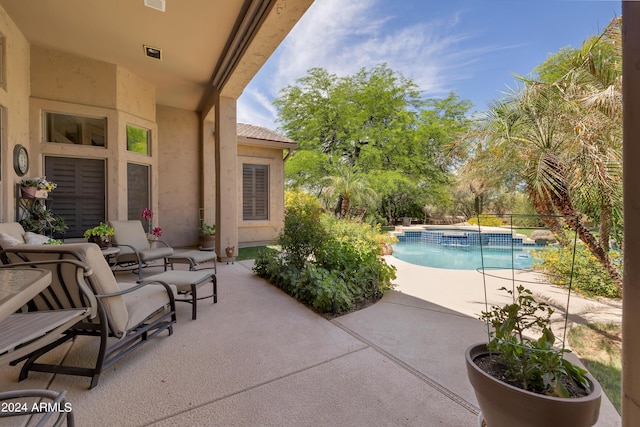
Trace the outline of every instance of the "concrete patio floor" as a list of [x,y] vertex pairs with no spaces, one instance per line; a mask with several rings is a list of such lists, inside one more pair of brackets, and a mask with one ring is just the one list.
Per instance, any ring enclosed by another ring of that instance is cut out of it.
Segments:
[[[323,318],[252,273],[250,260],[218,265],[218,303],[214,305],[208,300],[200,301],[197,321],[190,320],[191,305],[178,303],[178,319],[173,336],[162,335],[103,372],[96,389],[88,390],[89,378],[32,373],[26,381],[17,382],[19,367],[0,366],[0,390],[43,388],[67,391],[78,426],[438,426],[476,426],[479,411],[473,391],[467,380],[463,353],[470,344],[486,340],[486,332],[475,314],[483,309],[483,292],[478,290],[479,273],[419,268],[387,256],[388,262],[398,266],[398,287],[385,295],[381,301],[363,310],[330,320]],[[81,363],[96,351],[95,343],[87,339],[79,339],[46,356],[51,360],[64,358]],[[598,426],[619,426],[620,418],[608,400],[604,398]],[[602,311],[615,318],[616,306]],[[153,267],[146,274],[160,273],[163,269]],[[136,280],[130,273],[119,273],[130,281]],[[588,312],[598,311],[590,305]]]

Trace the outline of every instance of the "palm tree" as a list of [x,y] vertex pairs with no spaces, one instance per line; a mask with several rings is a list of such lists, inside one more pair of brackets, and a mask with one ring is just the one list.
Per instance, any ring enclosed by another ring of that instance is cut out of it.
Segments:
[[329,182],[328,189],[330,194],[338,199],[336,207],[336,214],[341,218],[347,217],[353,205],[366,209],[369,206],[375,205],[377,196],[374,190],[370,187],[365,175],[355,173],[353,168],[348,166],[336,168],[340,175],[328,177]]
[[[546,214],[556,213],[565,216],[567,224],[578,233],[579,237],[603,266],[617,286],[622,287],[622,278],[607,252],[584,224],[583,213],[578,210],[574,202],[578,189],[591,188],[595,194],[601,194],[612,175],[604,173],[611,158],[603,155],[608,151],[602,147],[600,138],[586,139],[568,124],[576,123],[576,106],[567,100],[560,85],[540,83],[522,79],[524,85],[519,91],[515,91],[508,97],[492,105],[485,130],[490,138],[490,152],[497,163],[502,159],[517,159],[515,164],[537,211],[550,228],[557,233],[559,224]],[[593,173],[602,173],[602,180],[589,181]],[[511,153],[501,158],[494,155],[499,152]],[[559,240],[564,241],[564,236],[560,233]],[[600,195],[601,200],[606,200],[606,196]]]
[[582,211],[600,221],[599,242],[604,250],[608,252],[612,226],[622,223],[622,157],[622,85],[621,18],[614,18],[601,35],[587,40],[571,59],[569,70],[553,83],[562,94],[564,100],[573,110],[574,123],[573,127],[577,142],[574,146],[575,166],[574,174],[580,176],[579,181],[584,184],[577,195]]
[[[540,217],[556,235],[562,244],[568,241],[555,214],[566,216],[568,225],[577,232],[579,236],[619,288],[623,285],[621,275],[608,255],[611,227],[622,228],[622,186],[621,53],[620,18],[613,20],[601,35],[588,39],[579,50],[563,50],[537,67],[538,80],[519,78],[522,85],[491,105],[481,130],[485,139],[467,169],[493,183],[522,183]],[[595,238],[584,223],[585,216],[600,223],[599,239]]]

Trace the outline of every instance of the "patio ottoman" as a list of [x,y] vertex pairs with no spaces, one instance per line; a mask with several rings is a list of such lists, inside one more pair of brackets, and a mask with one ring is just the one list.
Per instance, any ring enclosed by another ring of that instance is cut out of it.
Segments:
[[186,252],[176,253],[166,258],[166,263],[171,265],[171,269],[173,270],[173,264],[176,263],[189,264],[189,271],[196,271],[197,266],[202,263],[212,261],[214,262],[213,271],[214,269],[214,274],[217,273],[217,265],[216,261],[217,255],[215,251],[197,250],[191,250]]
[[[214,273],[207,271],[194,271],[170,270],[162,273],[143,278],[142,283],[148,283],[154,281],[159,281],[176,286],[178,295],[184,295],[191,298],[186,298],[182,299],[176,298],[176,301],[186,302],[192,304],[192,319],[196,319],[197,313],[197,301],[203,299],[212,298],[214,304],[217,303],[217,279]],[[197,287],[210,281],[212,283],[213,289],[213,294],[201,297],[197,297]]]

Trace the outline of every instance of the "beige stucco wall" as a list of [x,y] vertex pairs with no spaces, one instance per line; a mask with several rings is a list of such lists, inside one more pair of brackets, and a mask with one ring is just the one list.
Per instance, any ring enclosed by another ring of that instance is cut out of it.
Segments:
[[[238,144],[238,195],[237,202],[239,207],[238,211],[238,238],[239,244],[245,245],[255,242],[270,242],[276,239],[283,226],[284,210],[284,162],[281,148],[265,148]],[[269,166],[269,220],[263,221],[243,221],[242,216],[242,174],[243,164],[263,164]]]
[[23,144],[31,153],[29,134],[29,104],[30,82],[29,77],[30,63],[29,44],[2,7],[0,7],[0,34],[4,39],[4,51],[5,83],[0,86],[0,104],[2,112],[0,167],[0,221],[15,221],[15,185],[20,179],[15,173],[13,167],[13,149],[16,144]]
[[159,209],[162,215],[160,225],[163,230],[162,239],[174,247],[183,247],[198,245],[199,212],[200,204],[200,186],[199,182],[200,170],[199,115],[195,112],[162,106],[157,106],[157,120],[159,140],[158,155],[158,167],[160,172],[158,178],[158,187]]
[[[176,247],[197,245],[200,206],[207,207],[208,222],[219,222],[219,245],[271,241],[276,238],[282,226],[283,210],[283,173],[282,150],[248,146],[239,147],[237,157],[235,139],[235,99],[222,97],[217,117],[221,136],[233,142],[218,152],[214,129],[215,122],[194,112],[156,105],[155,86],[119,66],[29,44],[4,11],[0,7],[0,33],[5,39],[6,87],[0,87],[0,104],[3,108],[0,207],[0,221],[12,221],[15,217],[15,184],[21,179],[13,172],[12,149],[18,143],[27,146],[30,158],[30,169],[27,176],[43,175],[45,156],[79,157],[105,160],[107,167],[107,219],[127,219],[127,163],[132,162],[151,166],[151,208],[155,211],[154,224],[163,227],[165,241]],[[43,136],[43,111],[107,118],[107,146],[99,147],[47,143]],[[243,221],[241,215],[242,163],[268,164],[270,168],[270,219],[266,221]],[[126,127],[128,123],[151,130],[151,156],[128,152],[126,148]],[[215,175],[216,157],[219,153],[225,160],[219,162],[219,176]],[[218,200],[231,200],[238,203],[225,203],[220,213],[217,208]],[[223,181],[222,194],[215,194],[216,181]]]
[[[153,85],[126,70],[114,65],[35,46],[31,48],[32,67],[30,111],[29,116],[31,169],[29,176],[43,175],[45,156],[56,156],[105,159],[107,166],[107,219],[127,219],[127,162],[148,165],[151,170],[151,208],[155,211],[154,225],[160,224],[163,213],[159,211],[158,178],[158,132],[156,121],[155,89]],[[107,118],[107,148],[98,147],[49,143],[43,139],[43,114],[46,110],[66,114]],[[127,124],[151,130],[151,156],[126,151],[126,128]]]
[[116,109],[117,105],[116,92],[117,69],[116,65],[89,59],[58,51],[31,45],[31,95],[40,98],[106,108]]
[[116,75],[117,81],[115,90],[116,96],[117,109],[150,121],[155,121],[156,117],[156,93],[154,85],[136,75],[121,67],[117,67]]

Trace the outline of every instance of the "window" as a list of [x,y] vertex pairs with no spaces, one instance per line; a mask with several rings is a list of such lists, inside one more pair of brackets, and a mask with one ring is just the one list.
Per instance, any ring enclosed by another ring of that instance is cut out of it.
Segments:
[[243,220],[269,220],[269,169],[268,165],[247,164],[243,164]]
[[105,160],[56,157],[46,156],[45,161],[45,173],[48,180],[57,184],[57,188],[49,194],[51,201],[51,209],[53,213],[62,217],[68,227],[64,237],[83,237],[84,231],[97,225],[106,218],[105,177]]
[[44,114],[44,125],[45,129],[44,136],[45,142],[105,147],[107,122],[106,118],[96,118],[46,112]]
[[131,125],[126,125],[127,135],[127,150],[130,151],[146,155],[150,155],[149,144],[149,140],[150,130],[137,127]]
[[141,213],[143,209],[151,207],[150,198],[150,188],[149,184],[150,180],[149,166],[131,163],[127,163],[127,190],[128,212],[128,220],[141,220]]

